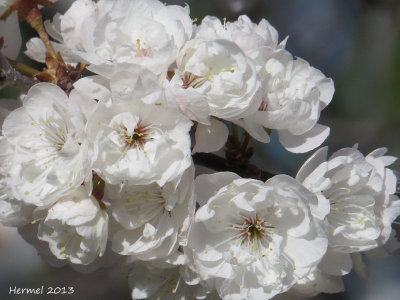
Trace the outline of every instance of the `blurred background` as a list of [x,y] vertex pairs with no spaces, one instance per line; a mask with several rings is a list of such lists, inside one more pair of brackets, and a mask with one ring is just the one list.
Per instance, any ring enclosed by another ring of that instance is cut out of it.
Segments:
[[[394,0],[194,0],[186,0],[191,8],[191,16],[200,20],[206,15],[213,15],[233,21],[241,14],[247,14],[255,23],[265,17],[278,31],[282,40],[289,35],[287,48],[295,56],[302,57],[335,81],[336,92],[332,102],[322,113],[320,123],[331,127],[331,133],[324,145],[329,145],[330,154],[342,147],[350,147],[357,143],[360,150],[365,154],[379,147],[387,147],[389,155],[400,157],[400,0]],[[17,233],[16,229],[0,226],[0,299],[130,299],[130,292],[123,272],[112,272],[108,269],[87,275],[79,273],[68,267],[54,268],[42,261],[34,248],[25,242]],[[361,279],[352,273],[344,277],[346,292],[333,295],[320,295],[315,299],[400,300],[400,257],[390,256],[383,260],[367,261],[369,279]],[[295,155],[286,151],[279,144],[274,133],[271,143],[266,145],[256,145],[254,162],[262,168],[273,173],[286,173],[294,176],[297,170],[310,154]],[[10,286],[25,287],[40,287],[41,285],[50,286],[75,286],[75,294],[70,296],[36,297],[7,296]],[[50,19],[56,11],[64,11],[69,5],[71,0],[59,0],[55,9],[44,9],[45,16]],[[16,96],[16,91],[10,88],[5,88],[0,93],[1,99]],[[26,25],[21,25],[25,40],[34,34]],[[12,101],[0,100],[0,106],[12,108],[16,102]],[[30,64],[31,62],[22,52],[17,60]],[[184,5],[184,1],[164,1],[170,4]],[[400,163],[396,162],[394,169],[399,170]]]

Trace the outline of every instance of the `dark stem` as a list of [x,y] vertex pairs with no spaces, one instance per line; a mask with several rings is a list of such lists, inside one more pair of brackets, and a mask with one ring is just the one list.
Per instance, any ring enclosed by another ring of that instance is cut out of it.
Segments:
[[11,66],[6,57],[0,52],[0,87],[9,86],[17,88],[25,92],[36,83],[32,79],[28,77],[23,75]]
[[251,136],[246,132],[244,132],[242,136],[242,141],[241,143],[240,150],[242,153],[246,153],[246,151],[250,142],[251,138]]
[[193,155],[194,163],[214,170],[218,172],[222,172],[227,171],[234,172],[242,177],[247,178],[251,178],[260,180],[265,181],[274,176],[274,174],[269,173],[262,170],[255,166],[256,165],[248,164],[246,167],[239,170],[236,168],[231,166],[226,159],[217,155],[209,153],[197,153]]
[[236,147],[240,146],[239,145],[239,141],[238,126],[236,124],[232,123],[232,130],[233,142]]

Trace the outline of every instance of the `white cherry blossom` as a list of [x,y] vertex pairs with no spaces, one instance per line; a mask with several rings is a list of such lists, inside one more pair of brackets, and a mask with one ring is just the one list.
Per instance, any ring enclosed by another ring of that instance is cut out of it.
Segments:
[[265,63],[265,77],[263,81],[263,96],[261,104],[256,112],[252,115],[239,121],[241,125],[255,138],[263,142],[269,142],[269,138],[265,134],[261,135],[263,128],[274,129],[278,131],[279,139],[282,145],[288,150],[295,153],[306,152],[316,148],[326,139],[329,134],[329,127],[324,126],[317,123],[321,112],[330,102],[334,92],[334,88],[332,80],[326,77],[318,70],[312,67],[305,61],[299,58],[293,59],[292,55],[285,50],[281,50],[274,53]]
[[52,267],[58,268],[63,267],[67,265],[71,267],[76,271],[85,274],[91,273],[102,268],[108,268],[112,267],[117,268],[124,264],[122,257],[117,254],[111,250],[111,246],[109,242],[107,242],[107,245],[102,256],[98,256],[90,263],[85,265],[78,263],[74,263],[67,259],[62,255],[62,257],[58,258],[53,254],[49,247],[49,243],[46,241],[38,239],[38,234],[39,222],[36,221],[26,225],[18,228],[18,232],[25,241],[33,246],[36,250],[38,255],[48,264]]
[[[182,115],[176,108],[166,105],[163,96],[157,93],[159,102],[148,104],[141,102],[145,97],[140,90],[134,89],[129,93],[120,97],[116,96],[111,104],[99,102],[98,106],[89,121],[88,128],[88,136],[94,156],[94,163],[93,168],[107,183],[117,184],[124,180],[129,180],[137,184],[144,184],[157,183],[161,186],[166,182],[180,177],[191,164],[189,131],[192,123]],[[145,90],[149,96],[155,89],[160,90],[155,86],[150,90]]]
[[187,90],[188,99],[192,93],[198,93],[195,99],[202,97],[204,102],[208,103],[211,115],[219,118],[228,119],[234,119],[247,116],[255,111],[259,106],[261,102],[260,83],[257,79],[255,67],[251,59],[248,58],[236,44],[225,40],[218,40],[210,41],[198,39],[194,39],[186,43],[179,55],[177,59],[177,68],[173,80],[176,84],[176,89]]
[[14,197],[27,203],[39,206],[48,205],[70,190],[75,188],[82,183],[90,170],[89,162],[87,158],[87,144],[83,130],[86,123],[86,116],[83,108],[85,100],[72,93],[69,98],[60,88],[55,85],[47,83],[39,83],[32,87],[24,98],[22,107],[11,112],[4,121],[3,128],[3,135],[12,148],[14,156],[7,173],[7,177]]
[[206,204],[196,212],[195,221],[190,231],[188,247],[192,249],[196,268],[202,280],[214,280],[218,292],[222,299],[268,299],[289,289],[317,265],[326,251],[327,240],[322,230],[314,220],[305,202],[310,198],[316,202],[315,196],[304,188],[295,179],[282,175],[276,176],[265,182],[249,179],[242,179],[232,173],[217,173],[212,175],[201,175],[196,180],[196,193],[200,195],[204,192],[206,196],[199,199],[206,198],[211,195]]
[[391,169],[385,168],[397,159],[390,156],[384,156],[386,149],[382,148],[375,150],[365,157],[356,148],[345,148],[336,152],[327,160],[327,148],[323,147],[311,156],[299,171],[297,177],[308,189],[329,200],[330,204],[330,212],[325,219],[327,232],[331,249],[346,253],[369,250],[385,243],[390,235],[392,222],[400,213],[400,202],[394,194],[396,186],[396,177]]
[[108,216],[106,212],[100,208],[99,204],[95,198],[88,195],[84,187],[80,186],[79,188],[58,200],[56,204],[49,208],[45,218],[40,222],[38,232],[38,238],[49,243],[50,251],[59,259],[64,259],[76,264],[81,264],[86,265],[92,262],[99,256],[103,255],[106,247],[108,235]]
[[146,185],[133,185],[127,182],[121,186],[108,186],[108,194],[110,198],[112,214],[115,219],[122,227],[114,233],[113,242],[113,250],[122,255],[132,255],[138,259],[149,260],[169,256],[181,244],[186,244],[186,235],[188,227],[194,214],[195,202],[193,190],[193,176],[194,170],[190,167],[177,182],[167,182],[162,188],[156,184]]
[[207,40],[223,39],[233,42],[240,47],[245,54],[252,59],[258,72],[262,70],[266,61],[274,52],[284,48],[286,44],[286,39],[279,43],[278,38],[278,32],[267,20],[263,19],[257,24],[253,23],[247,15],[240,15],[237,21],[231,22],[227,22],[225,17],[222,22],[217,17],[207,16],[205,17],[195,31],[194,37]]
[[[166,73],[169,65],[173,63],[179,50],[192,34],[192,21],[189,15],[189,8],[175,5],[165,5],[161,2],[156,0],[103,0],[96,3],[86,0],[79,0],[72,4],[71,8],[62,16],[58,16],[54,23],[59,26],[54,35],[61,43],[56,45],[63,55],[72,60],[86,62],[92,64],[136,63],[146,67],[156,73]],[[44,60],[43,50],[38,51],[40,40],[31,40],[27,54],[36,60]]]
[[[329,241],[329,249],[318,267],[321,271],[331,275],[344,275],[351,271],[352,265],[351,253],[370,250],[387,243],[391,232],[391,225],[394,219],[400,215],[400,202],[394,194],[396,187],[396,177],[391,169],[385,168],[397,159],[390,156],[384,156],[386,149],[382,148],[375,150],[365,157],[356,148],[345,148],[335,152],[328,160],[326,146],[311,156],[298,172],[297,178],[309,189],[318,195],[319,201],[330,200],[330,213],[324,218],[320,218],[323,222]],[[309,205],[314,215],[320,214],[313,205]]]

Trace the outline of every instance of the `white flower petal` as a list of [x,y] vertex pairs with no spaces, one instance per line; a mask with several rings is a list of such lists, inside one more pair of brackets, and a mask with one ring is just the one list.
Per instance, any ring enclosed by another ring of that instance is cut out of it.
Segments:
[[302,135],[292,135],[289,131],[285,130],[280,130],[278,131],[280,143],[289,151],[295,153],[302,153],[310,151],[318,147],[325,141],[328,136],[330,131],[329,127],[318,124],[316,124],[311,130]]
[[196,130],[195,137],[196,143],[193,149],[192,154],[199,152],[207,152],[205,153],[214,152],[220,150],[225,144],[229,135],[229,131],[227,127],[224,123],[213,118],[210,118],[210,125],[198,124]]

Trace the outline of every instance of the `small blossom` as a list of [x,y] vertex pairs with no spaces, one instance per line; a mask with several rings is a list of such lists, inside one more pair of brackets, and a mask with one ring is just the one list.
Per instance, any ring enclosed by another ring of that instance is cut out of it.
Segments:
[[321,213],[314,205],[310,205],[312,213],[322,221],[329,240],[329,247],[327,253],[318,267],[324,273],[337,276],[349,273],[353,265],[350,253],[370,250],[386,244],[391,232],[391,225],[395,218],[400,215],[400,202],[394,194],[396,187],[396,177],[391,169],[385,168],[397,159],[390,156],[384,156],[386,149],[382,148],[374,151],[365,157],[356,148],[344,148],[335,153],[327,160],[327,148],[323,147],[311,156],[298,172],[297,178],[306,187],[317,195],[320,201],[328,200],[330,204],[330,209],[326,217],[321,217]]
[[46,217],[39,223],[38,237],[40,240],[48,242],[51,252],[59,259],[65,259],[75,264],[81,264],[86,265],[92,262],[99,256],[104,254],[108,236],[108,216],[106,212],[101,209],[96,199],[87,195],[85,188],[81,186],[76,190],[58,200],[48,211]]
[[221,20],[215,17],[207,16],[203,19],[201,25],[198,26],[195,31],[194,37],[197,38],[209,40],[222,39],[233,42],[240,47],[245,54],[252,59],[256,66],[257,72],[264,66],[262,66],[272,53],[285,47],[286,43],[286,39],[280,43],[278,40],[278,32],[267,20],[263,19],[257,24],[253,23],[247,15],[240,15],[237,21],[232,22],[226,21],[225,17],[221,23]]
[[386,149],[382,148],[374,151],[365,157],[355,148],[345,148],[338,151],[327,160],[327,148],[325,147],[316,152],[303,166],[299,171],[297,177],[308,189],[329,200],[330,204],[330,212],[325,219],[330,248],[336,251],[347,253],[370,250],[385,243],[390,235],[392,222],[400,213],[400,202],[394,194],[396,186],[396,177],[391,169],[385,168],[397,159],[390,156],[384,156]]
[[247,116],[256,110],[260,104],[261,99],[259,92],[260,84],[257,79],[256,72],[253,62],[248,58],[236,44],[225,40],[217,40],[211,41],[195,39],[186,43],[179,55],[177,59],[177,69],[174,74],[180,79],[172,79],[179,83],[180,89],[187,89],[191,92],[195,91],[203,96],[204,101],[208,103],[210,110],[210,114],[219,118],[228,119],[233,119]]
[[193,169],[190,168],[182,177],[178,182],[167,182],[162,188],[156,184],[146,185],[133,185],[128,182],[122,185],[122,189],[118,186],[108,186],[108,192],[112,206],[112,213],[114,218],[123,228],[118,229],[113,238],[113,250],[122,255],[130,255],[143,260],[147,260],[165,257],[175,251],[180,243],[185,244],[186,236],[186,232],[192,218],[194,211],[193,180]]
[[257,133],[264,128],[277,129],[281,144],[288,150],[296,153],[309,151],[319,146],[326,138],[329,134],[329,128],[317,123],[321,112],[330,102],[333,96],[334,88],[332,80],[326,77],[318,70],[312,67],[305,61],[298,58],[294,60],[289,52],[281,50],[274,53],[267,61],[265,65],[265,77],[263,81],[263,96],[261,104],[256,112],[252,115],[240,121],[240,125],[244,127],[254,137],[263,142],[268,142],[270,139]]

